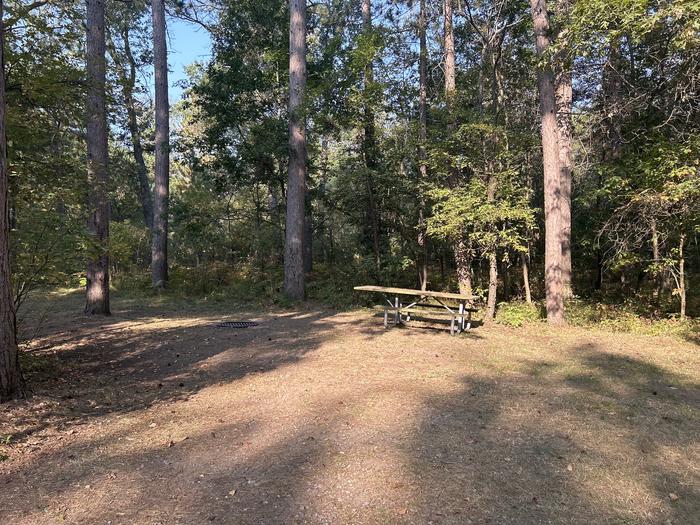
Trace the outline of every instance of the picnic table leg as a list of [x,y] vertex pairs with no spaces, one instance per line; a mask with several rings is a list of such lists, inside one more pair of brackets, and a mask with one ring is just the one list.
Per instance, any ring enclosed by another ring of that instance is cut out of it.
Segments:
[[385,329],[388,328],[388,309],[385,305],[384,310],[384,327]]
[[465,307],[464,302],[460,302],[459,305],[459,319],[460,323],[459,324],[459,328],[460,332],[464,330],[465,328],[465,324],[464,313]]
[[397,296],[396,295],[394,302],[395,309],[394,324],[395,326],[400,323],[400,315],[399,311],[400,307],[399,297]]
[[470,310],[468,310],[467,315],[467,320],[466,329],[467,331],[471,329],[471,325],[472,311]]

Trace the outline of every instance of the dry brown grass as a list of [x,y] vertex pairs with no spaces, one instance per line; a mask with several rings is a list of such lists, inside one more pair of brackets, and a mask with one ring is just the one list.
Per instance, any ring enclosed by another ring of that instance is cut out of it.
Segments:
[[[76,299],[61,299],[31,345],[33,398],[0,407],[0,435],[14,436],[0,451],[9,457],[0,463],[0,523],[165,524],[232,523],[476,523],[596,523],[697,523],[700,512],[700,347],[677,340],[570,329],[481,327],[454,339],[442,331],[415,328],[384,330],[367,312],[341,313],[319,310],[232,314],[221,307],[140,307],[118,302],[111,320],[81,318]],[[222,318],[255,318],[261,326],[237,331],[211,327]]]

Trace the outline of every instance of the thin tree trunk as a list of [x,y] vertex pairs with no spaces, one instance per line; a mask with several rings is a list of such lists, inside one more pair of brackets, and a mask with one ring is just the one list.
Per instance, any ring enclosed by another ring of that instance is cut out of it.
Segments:
[[[375,267],[378,274],[381,269],[380,237],[379,218],[373,181],[373,174],[378,167],[378,155],[375,134],[375,121],[373,109],[371,103],[368,99],[369,95],[369,89],[373,82],[373,64],[371,60],[365,67],[364,76],[364,84],[365,94],[363,111],[364,129],[362,149],[367,170],[367,178],[366,182],[368,197],[368,214],[370,225],[375,262]],[[372,9],[371,0],[362,0],[361,10],[362,10],[363,31],[367,38],[372,34]]]
[[[573,165],[571,148],[573,132],[572,117],[573,102],[572,77],[565,33],[560,30],[559,35],[559,48],[555,58],[557,62],[556,90],[557,104],[558,135],[561,187],[561,224],[562,238],[561,249],[562,253],[561,258],[562,285],[564,297],[569,298],[573,296],[572,285],[571,233],[571,209],[572,171]],[[567,20],[570,9],[570,0],[557,0],[557,7],[562,19]]]
[[524,289],[525,297],[527,304],[532,304],[532,300],[529,279],[529,271],[528,258],[527,254],[521,252],[520,254],[522,270],[523,285]]
[[[425,0],[420,0],[420,8],[418,24],[419,40],[419,134],[419,168],[422,181],[427,178],[427,162],[426,153],[427,131],[427,46],[426,31],[427,21]],[[421,290],[426,290],[428,281],[427,270],[428,256],[425,211],[425,201],[421,191],[419,206],[418,245],[420,250],[418,271]]]
[[290,78],[289,101],[289,171],[288,175],[284,280],[284,290],[287,297],[293,300],[303,300],[305,295],[305,283],[303,251],[306,181],[306,134],[303,104],[306,81],[306,0],[290,0],[290,57],[289,72]]
[[[557,135],[556,101],[554,81],[551,65],[546,64],[539,67],[537,72],[540,108],[544,182],[545,234],[545,281],[547,320],[554,325],[564,323],[564,311],[561,266],[562,241],[561,220],[561,189]],[[550,43],[550,27],[545,0],[531,0],[531,7],[536,43],[536,50],[539,57],[546,60],[546,56]]]
[[454,128],[454,98],[456,91],[456,67],[455,48],[453,26],[453,0],[444,0],[444,40],[445,62],[445,97],[448,109],[448,124]]
[[128,71],[119,59],[116,48],[112,43],[111,48],[114,62],[121,81],[125,107],[127,112],[127,120],[132,147],[132,152],[136,166],[136,172],[139,189],[139,196],[146,225],[149,229],[153,229],[153,201],[146,163],[144,159],[141,132],[139,128],[136,107],[136,101],[134,97],[134,91],[136,84],[136,63],[130,47],[129,27],[126,23],[122,29],[122,37],[124,44],[124,53],[128,66]]
[[497,296],[498,274],[498,270],[497,257],[495,253],[491,253],[489,256],[489,281],[487,301],[487,305],[484,320],[489,321],[494,319],[495,315]]
[[7,161],[5,86],[4,51],[4,40],[3,1],[0,0],[0,403],[24,395],[20,369],[19,356],[16,334],[16,323],[15,308],[12,291],[9,246],[10,222],[9,197],[9,175]]
[[151,263],[152,285],[157,288],[162,288],[166,286],[168,279],[168,257],[167,252],[168,242],[169,176],[169,114],[166,30],[164,0],[152,0],[153,45],[154,51],[155,93],[155,152],[154,207],[152,241],[152,259]]
[[662,285],[660,272],[658,267],[660,260],[659,240],[656,220],[652,217],[650,226],[651,228],[652,253],[654,268],[653,281],[654,279],[653,300],[654,304],[658,311],[660,297],[661,285]]
[[88,204],[89,215],[88,230],[92,243],[87,264],[85,313],[89,315],[99,314],[110,315],[109,288],[109,258],[108,253],[109,231],[109,217],[110,213],[108,195],[109,170],[108,161],[108,132],[105,105],[106,101],[105,88],[106,63],[105,58],[105,21],[103,0],[86,0],[87,21],[86,67],[88,80],[87,116],[87,154]]
[[[498,283],[498,268],[496,246],[490,252],[488,257],[489,261],[489,281],[487,301],[487,306],[484,318],[486,322],[494,319],[495,315],[497,299]],[[489,161],[488,171],[487,194],[487,201],[494,204],[496,193],[496,179],[493,172],[494,168]]]
[[684,252],[685,234],[681,233],[679,241],[679,277],[678,290],[680,302],[680,320],[683,321],[686,317],[686,294],[685,261]]

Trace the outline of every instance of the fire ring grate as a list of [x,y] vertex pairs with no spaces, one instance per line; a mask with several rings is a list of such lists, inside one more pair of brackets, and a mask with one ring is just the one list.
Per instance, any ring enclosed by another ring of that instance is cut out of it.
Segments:
[[217,324],[216,326],[220,328],[244,328],[258,326],[259,323],[251,321],[226,321]]

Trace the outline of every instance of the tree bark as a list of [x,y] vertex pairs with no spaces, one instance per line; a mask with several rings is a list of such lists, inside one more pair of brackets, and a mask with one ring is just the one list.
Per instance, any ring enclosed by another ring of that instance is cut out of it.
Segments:
[[455,245],[454,249],[455,253],[455,259],[458,283],[460,293],[469,296],[473,295],[473,286],[471,266],[471,250],[468,243],[463,240],[459,240]]
[[[379,216],[376,201],[373,179],[373,174],[378,166],[378,155],[375,134],[375,120],[372,105],[368,99],[369,95],[369,88],[373,82],[373,65],[371,61],[365,66],[364,77],[364,87],[365,91],[364,104],[364,131],[362,149],[367,171],[368,214],[370,225],[375,262],[375,268],[379,274],[381,267]],[[362,0],[362,11],[363,31],[368,38],[372,34],[372,10],[371,0]]]
[[88,87],[87,110],[87,166],[88,188],[88,230],[92,243],[87,264],[85,314],[90,315],[98,314],[110,315],[109,288],[109,258],[108,251],[110,214],[108,195],[109,172],[108,159],[108,132],[106,114],[105,76],[106,72],[105,47],[105,21],[103,0],[86,0],[87,28],[86,65]]
[[[555,58],[557,63],[556,87],[558,135],[561,187],[561,210],[562,252],[561,261],[562,283],[564,298],[570,298],[573,294],[572,285],[571,230],[571,204],[572,182],[572,138],[573,134],[572,113],[573,105],[572,74],[567,49],[566,33],[560,27],[559,36],[559,49]],[[567,20],[570,9],[570,0],[558,0],[557,7],[562,19]]]
[[134,92],[136,84],[136,62],[130,47],[129,34],[129,27],[126,23],[122,29],[122,37],[124,44],[124,53],[128,66],[128,71],[119,58],[115,46],[111,46],[114,62],[121,81],[125,107],[127,112],[127,121],[132,147],[132,152],[136,166],[136,172],[139,191],[139,197],[142,207],[145,223],[149,229],[153,229],[153,199],[150,186],[147,167],[144,159],[141,133],[138,122]]
[[685,234],[681,232],[679,242],[679,274],[678,291],[680,303],[680,320],[684,321],[686,317],[686,293],[685,260],[684,252],[685,238]]
[[651,233],[652,253],[654,268],[653,281],[654,279],[653,300],[654,305],[658,312],[660,298],[661,286],[662,286],[661,275],[658,266],[660,262],[660,257],[659,240],[656,220],[653,216],[650,223]]
[[520,253],[522,270],[523,283],[525,298],[527,304],[532,304],[532,300],[529,279],[529,274],[528,255],[522,252]]
[[[420,7],[418,24],[419,42],[419,157],[420,176],[423,181],[427,178],[427,159],[426,153],[427,131],[427,46],[426,31],[427,21],[425,0],[420,0]],[[421,290],[426,290],[428,278],[427,273],[427,263],[428,256],[425,211],[425,200],[421,192],[419,203],[419,219],[418,230],[419,262],[418,272]]]
[[[496,309],[498,285],[498,277],[497,248],[495,245],[488,255],[489,263],[489,281],[487,301],[487,305],[484,317],[484,321],[490,321],[494,319]],[[487,201],[494,204],[496,195],[496,179],[494,173],[494,168],[489,161],[488,171],[487,194]]]
[[168,224],[169,202],[169,111],[168,88],[168,67],[164,0],[152,0],[153,45],[154,51],[155,105],[155,144],[154,205],[152,239],[152,258],[151,263],[152,285],[157,288],[162,288],[166,286],[168,279]]
[[[456,90],[456,65],[453,23],[453,0],[444,0],[444,39],[445,61],[445,97],[448,114],[448,132],[451,137],[456,127],[454,108]],[[460,237],[453,245],[457,278],[460,294],[473,295],[471,268],[471,251],[463,237]],[[448,179],[448,186],[453,189],[458,185],[456,169],[451,169]]]
[[454,116],[453,110],[454,98],[456,91],[456,67],[455,48],[453,26],[453,0],[444,0],[444,40],[445,62],[445,96],[448,109],[449,119],[449,125],[454,126],[453,118]]
[[290,80],[289,103],[289,163],[287,199],[284,290],[287,297],[293,300],[303,300],[305,295],[305,280],[303,260],[303,247],[306,185],[306,125],[303,105],[306,80],[306,0],[290,0],[290,57],[289,70]]
[[[562,243],[561,210],[561,186],[559,160],[559,151],[557,140],[556,98],[553,72],[550,63],[543,63],[537,70],[541,126],[544,180],[545,238],[545,281],[547,320],[554,325],[564,323],[564,309],[561,265]],[[547,60],[546,55],[551,42],[550,37],[550,27],[545,0],[530,0],[536,43],[536,51],[540,60]]]
[[19,354],[16,333],[16,323],[15,308],[12,290],[9,245],[10,223],[9,188],[9,175],[7,161],[6,121],[4,51],[4,38],[5,30],[3,18],[3,1],[0,0],[0,402],[24,396],[19,360]]

